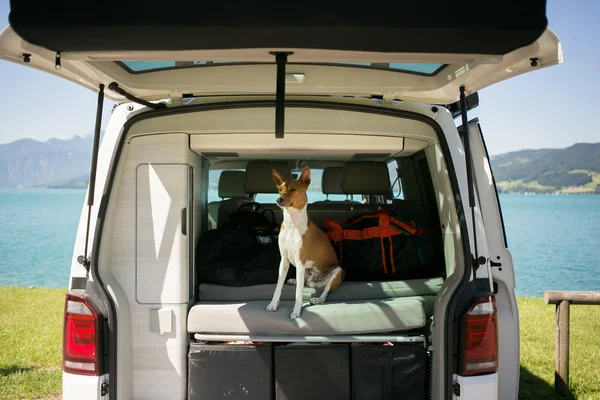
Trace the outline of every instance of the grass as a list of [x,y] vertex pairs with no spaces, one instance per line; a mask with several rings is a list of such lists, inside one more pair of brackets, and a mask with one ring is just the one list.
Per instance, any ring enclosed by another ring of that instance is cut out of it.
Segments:
[[[0,287],[0,399],[10,400],[47,398],[61,393],[61,347],[64,289],[31,289],[8,287]],[[544,305],[542,298],[518,298],[521,326],[521,367],[520,400],[557,400],[561,398],[554,394],[554,306]],[[574,398],[584,400],[600,400],[600,321],[600,306],[571,306],[570,387]]]
[[583,170],[570,170],[569,174],[583,173],[591,175],[592,181],[582,186],[573,188],[562,188],[542,185],[535,181],[525,182],[521,179],[509,181],[501,181],[496,183],[497,187],[504,192],[519,193],[527,192],[540,193],[552,193],[556,191],[567,194],[568,193],[575,193],[594,192],[599,184],[600,186],[600,174],[593,171]]
[[537,192],[541,193],[552,192],[556,190],[554,187],[541,185],[536,181],[524,182],[520,178],[519,180],[505,181],[501,181],[496,183],[497,187],[503,191],[508,192]]
[[590,172],[592,176],[592,182],[588,183],[584,186],[586,188],[595,190],[598,184],[599,186],[600,184],[600,173]]
[[[554,393],[554,374],[555,306],[545,305],[542,298],[530,298],[524,297],[518,299],[521,328],[521,374],[520,399],[560,399]],[[600,399],[600,306],[581,306],[573,305],[570,310],[570,362],[569,366],[570,388],[575,398],[585,400]]]
[[19,399],[35,399],[59,394],[61,390],[61,346],[64,297],[65,289],[29,289],[3,286],[0,290],[0,399],[8,400]]

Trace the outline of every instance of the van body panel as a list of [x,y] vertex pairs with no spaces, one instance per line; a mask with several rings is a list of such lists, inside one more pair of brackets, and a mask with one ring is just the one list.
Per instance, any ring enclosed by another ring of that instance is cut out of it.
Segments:
[[[471,228],[468,222],[468,204],[466,170],[464,149],[455,124],[450,112],[446,109],[442,108],[435,120],[439,125],[444,134],[444,138],[447,144],[450,160],[446,160],[441,146],[433,146],[427,149],[426,153],[437,195],[436,199],[440,216],[440,221],[444,235],[444,251],[448,276],[436,298],[433,319],[433,365],[438,366],[432,370],[432,399],[445,399],[449,382],[447,382],[446,359],[444,352],[450,345],[450,338],[443,332],[447,324],[453,324],[447,318],[449,306],[453,300],[454,294],[464,281],[472,278],[465,259],[463,242],[468,239],[471,243],[473,235],[469,233]],[[457,199],[460,199],[462,208],[465,214],[467,232],[462,231],[457,214]],[[451,185],[448,168],[453,168],[460,196],[456,197]]]
[[[166,198],[175,199],[175,193],[179,198],[179,205],[186,204],[188,193],[182,197],[180,187],[188,188],[188,167],[199,169],[199,157],[189,149],[189,138],[187,134],[170,134],[152,135],[135,138],[126,143],[122,152],[114,185],[110,190],[115,196],[108,205],[102,246],[111,246],[109,262],[100,260],[98,272],[106,282],[110,282],[115,298],[118,322],[117,329],[118,345],[117,360],[119,375],[117,393],[125,398],[163,399],[168,398],[184,399],[187,394],[186,380],[188,339],[186,321],[189,299],[189,262],[182,263],[176,260],[188,258],[189,250],[187,245],[172,246],[176,228],[181,232],[181,209],[172,204],[173,212],[169,212],[166,222],[159,213],[155,219],[151,212],[146,217],[152,221],[146,228],[142,238],[153,231],[152,224],[158,224],[170,229],[169,236],[159,250],[167,252],[169,257],[162,258],[164,268],[162,274],[140,277],[136,272],[136,206],[139,192],[136,185],[139,165],[158,164],[176,164],[176,173],[164,176],[157,174],[157,185],[176,190],[167,192]],[[144,251],[156,256],[153,239]],[[138,288],[143,288],[143,302],[138,301],[136,294]],[[156,377],[160,377],[160,391],[155,388]]]
[[507,249],[500,207],[497,196],[497,192],[489,158],[478,120],[474,120],[469,123],[472,156],[474,165],[475,182],[486,231],[485,239],[490,250],[487,264],[493,281],[496,285],[498,291],[495,295],[498,315],[498,336],[499,358],[498,366],[499,398],[517,398],[519,386],[520,356],[519,321],[518,311],[514,289],[515,285],[514,268],[510,251]]
[[136,219],[135,223],[136,229],[136,298],[139,303],[150,304],[154,303],[169,304],[178,304],[187,303],[189,299],[189,259],[189,241],[186,233],[187,223],[183,216],[189,208],[189,181],[190,167],[184,164],[142,163],[136,167]]

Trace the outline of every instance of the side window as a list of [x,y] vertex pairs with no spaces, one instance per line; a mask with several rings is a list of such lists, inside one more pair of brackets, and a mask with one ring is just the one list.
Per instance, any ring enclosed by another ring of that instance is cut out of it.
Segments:
[[333,201],[342,201],[346,200],[347,196],[339,194],[333,194],[327,195],[323,193],[322,181],[323,173],[323,169],[316,169],[312,168],[311,171],[311,183],[307,192],[309,204],[317,202],[326,200]]
[[[308,200],[309,204],[319,201],[322,201],[326,199],[326,195],[322,192],[322,181],[323,169],[317,169],[311,168],[311,182],[307,191]],[[302,171],[299,171],[295,174],[298,174]]]
[[390,185],[392,193],[393,199],[404,199],[404,194],[402,188],[402,182],[401,175],[398,171],[398,165],[396,160],[391,161],[393,162],[388,163],[388,166],[390,178]]
[[218,189],[219,179],[221,174],[223,170],[209,170],[209,175],[208,198],[208,203],[222,200],[218,197]]
[[279,196],[279,195],[275,193],[260,193],[255,195],[255,201],[259,203],[270,204],[274,204]]

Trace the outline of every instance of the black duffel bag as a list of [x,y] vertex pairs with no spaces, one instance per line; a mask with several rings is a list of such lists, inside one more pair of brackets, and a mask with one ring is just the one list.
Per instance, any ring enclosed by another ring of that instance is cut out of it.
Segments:
[[440,252],[441,244],[441,238],[430,230],[416,225],[413,221],[404,221],[397,217],[394,212],[381,209],[374,212],[360,215],[350,219],[344,224],[331,220],[325,220],[325,231],[337,254],[340,264],[345,273],[344,279],[348,281],[380,281],[418,279],[440,276],[440,268],[443,264],[443,259]]
[[[266,209],[261,211],[258,203],[247,203],[229,216],[229,220],[221,228],[207,231],[201,236],[197,248],[197,269],[201,282],[230,286],[246,286],[259,284],[276,283],[278,276],[278,269],[281,259],[278,244],[279,227],[275,222],[275,217],[272,210]],[[271,214],[271,220],[266,216],[267,212]]]

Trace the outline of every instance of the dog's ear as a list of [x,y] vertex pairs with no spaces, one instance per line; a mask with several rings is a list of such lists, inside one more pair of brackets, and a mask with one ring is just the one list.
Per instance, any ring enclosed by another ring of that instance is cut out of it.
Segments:
[[309,186],[311,182],[311,175],[310,168],[307,166],[305,166],[300,175],[298,179],[301,183],[307,186]]
[[273,180],[276,186],[280,186],[285,180],[283,177],[277,170],[273,169],[272,172],[272,174]]

